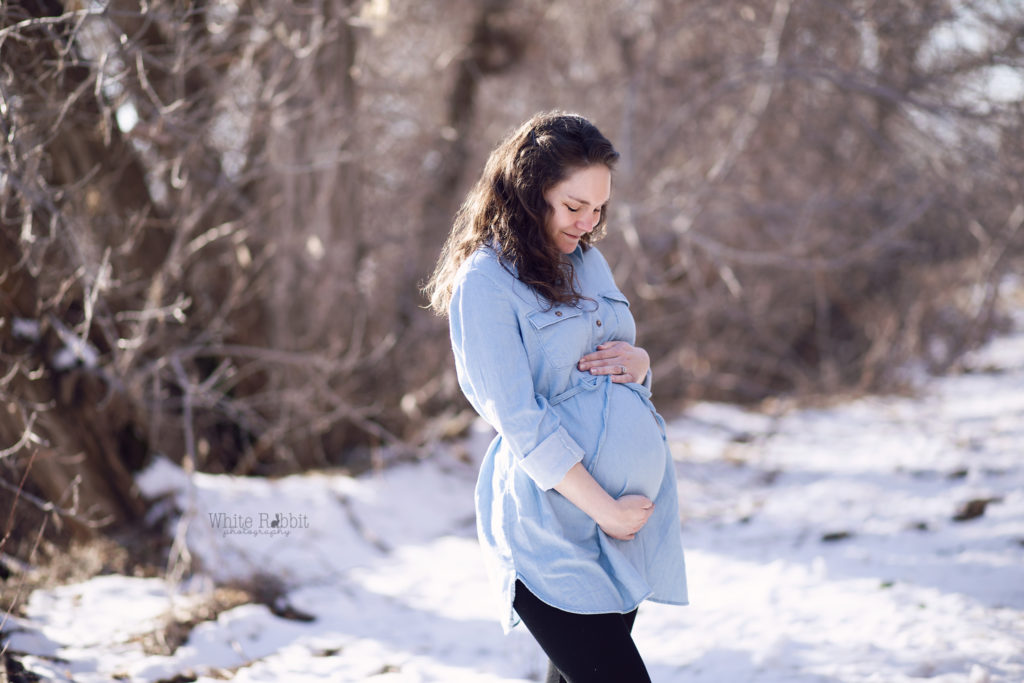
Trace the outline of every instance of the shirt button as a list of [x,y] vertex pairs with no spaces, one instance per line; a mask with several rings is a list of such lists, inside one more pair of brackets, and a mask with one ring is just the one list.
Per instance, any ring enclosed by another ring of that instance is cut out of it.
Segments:
[[562,316],[562,312],[560,311],[556,311],[555,314],[557,317],[561,317]]
[[596,322],[596,324],[599,328],[600,327],[602,326],[602,322],[599,318]]

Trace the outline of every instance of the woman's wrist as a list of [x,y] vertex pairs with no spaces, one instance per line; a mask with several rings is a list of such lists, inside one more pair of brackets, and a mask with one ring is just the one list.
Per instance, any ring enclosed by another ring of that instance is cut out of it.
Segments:
[[610,495],[603,491],[605,495],[596,502],[593,511],[587,513],[600,527],[606,527],[614,521],[617,511],[617,501]]
[[616,511],[616,503],[614,498],[606,492],[581,463],[576,463],[567,473],[563,480],[553,488],[600,525],[612,519]]

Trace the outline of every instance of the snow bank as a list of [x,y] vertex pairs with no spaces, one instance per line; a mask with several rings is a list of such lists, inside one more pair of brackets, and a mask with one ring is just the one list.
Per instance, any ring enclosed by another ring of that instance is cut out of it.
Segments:
[[[832,408],[765,416],[722,405],[700,404],[670,423],[670,439],[677,464],[692,604],[685,608],[646,604],[636,624],[635,636],[655,681],[862,682],[1020,682],[1024,677],[1024,336],[1019,330],[968,356],[963,374],[929,381],[919,399],[867,398]],[[220,582],[266,572],[282,580],[289,604],[316,617],[309,622],[282,619],[262,605],[242,605],[197,626],[186,643],[169,656],[145,655],[141,638],[201,597],[195,579],[180,587],[155,579],[108,576],[31,595],[25,616],[6,625],[6,644],[29,669],[56,681],[154,681],[192,672],[201,681],[538,681],[546,661],[524,629],[502,637],[476,546],[473,516],[475,465],[455,458],[454,449],[424,461],[357,478],[322,472],[273,480],[186,474],[162,460],[138,477],[145,494],[174,500],[197,574]],[[480,427],[465,450],[479,455],[489,435]]]

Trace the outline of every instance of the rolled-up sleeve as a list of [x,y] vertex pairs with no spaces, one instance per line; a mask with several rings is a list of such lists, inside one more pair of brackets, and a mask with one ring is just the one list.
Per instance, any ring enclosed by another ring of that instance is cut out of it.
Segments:
[[512,293],[480,271],[471,269],[456,283],[449,309],[450,333],[460,387],[476,411],[495,429],[512,450],[524,472],[543,490],[551,489],[562,480],[570,468],[583,458],[583,450],[565,429],[545,398],[536,393],[532,372],[516,314],[510,299]]

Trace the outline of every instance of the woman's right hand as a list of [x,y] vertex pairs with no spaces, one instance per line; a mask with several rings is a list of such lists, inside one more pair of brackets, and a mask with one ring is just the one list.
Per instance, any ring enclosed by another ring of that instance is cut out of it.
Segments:
[[647,522],[654,510],[654,503],[645,496],[637,494],[629,494],[616,499],[608,511],[600,520],[596,520],[600,528],[609,536],[618,540],[632,540],[635,535]]

